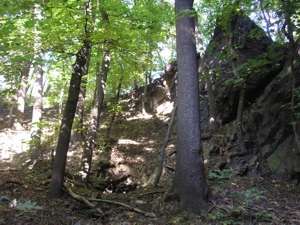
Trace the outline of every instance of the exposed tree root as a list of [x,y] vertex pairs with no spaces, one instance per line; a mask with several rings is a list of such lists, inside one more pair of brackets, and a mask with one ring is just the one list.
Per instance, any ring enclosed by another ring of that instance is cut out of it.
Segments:
[[103,215],[104,214],[102,210],[99,208],[97,208],[96,204],[94,204],[84,197],[77,194],[72,191],[71,188],[65,185],[65,188],[69,195],[76,200],[81,202],[85,203],[88,207],[93,208],[99,213],[101,214],[99,215]]
[[135,207],[129,205],[121,202],[109,200],[101,199],[96,199],[92,198],[88,200],[91,201],[106,203],[111,204],[112,204],[116,205],[121,206],[128,209],[132,211],[143,215],[147,217],[155,218],[156,216],[155,214],[151,212],[147,212]]
[[97,208],[97,205],[91,202],[98,202],[116,205],[121,206],[128,209],[132,211],[143,215],[147,217],[155,218],[156,216],[155,214],[151,212],[147,212],[135,207],[129,205],[121,202],[109,200],[102,199],[98,199],[92,198],[88,199],[84,197],[73,192],[70,187],[68,187],[65,185],[66,190],[70,196],[74,198],[74,199],[82,202],[86,204],[88,207],[96,209],[98,213],[99,212],[102,216],[104,214],[102,210],[99,208]]

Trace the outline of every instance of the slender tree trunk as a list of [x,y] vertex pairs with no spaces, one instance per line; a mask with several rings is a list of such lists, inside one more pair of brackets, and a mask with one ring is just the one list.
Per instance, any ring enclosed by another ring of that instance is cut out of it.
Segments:
[[207,82],[206,80],[207,86],[208,95],[209,111],[209,120],[210,128],[212,132],[218,127],[217,118],[216,104],[215,95],[212,85],[211,77],[207,77]]
[[165,150],[169,142],[172,132],[173,127],[175,123],[175,119],[177,108],[176,104],[174,104],[174,108],[172,113],[171,118],[169,122],[167,132],[163,143],[160,149],[159,154],[159,158],[157,167],[156,167],[154,172],[148,181],[145,186],[151,185],[156,186],[157,186],[160,180],[162,173],[165,161],[166,156],[166,152]]
[[263,5],[263,1],[265,0],[259,0],[259,3],[262,14],[266,24],[266,28],[267,34],[270,40],[272,40],[270,28],[271,26],[270,22],[270,18],[267,18],[268,13],[267,12],[266,13]]
[[85,106],[86,88],[87,81],[86,77],[83,77],[82,80],[80,90],[78,103],[77,108],[77,114],[79,118],[79,127],[78,125],[79,132],[78,132],[80,136],[80,142],[83,142],[84,144],[84,135],[85,137],[84,130],[84,122],[85,110]]
[[145,74],[145,82],[143,94],[142,101],[142,112],[143,114],[147,114],[147,108],[151,108],[149,106],[147,97],[148,93],[147,94],[148,90],[147,91],[148,87],[148,79],[149,81],[148,76],[149,76],[147,71]]
[[21,75],[20,86],[17,92],[17,109],[20,114],[23,115],[25,110],[25,102],[26,94],[28,86],[28,81],[31,64],[31,62],[25,62],[25,63],[20,75]]
[[[246,77],[243,77],[239,72],[237,66],[238,61],[239,63],[239,57],[238,52],[237,54],[233,41],[234,26],[230,26],[229,32],[228,35],[228,45],[231,56],[231,65],[233,74],[236,79],[241,78],[242,78],[241,84],[240,85],[240,89],[238,106],[237,113],[237,135],[240,152],[237,154],[240,155],[247,154],[248,151],[245,144],[243,128],[243,121],[244,101],[246,89]],[[231,24],[233,24],[237,21],[232,21]]]
[[81,48],[76,55],[76,60],[74,65],[69,87],[68,96],[63,115],[60,129],[54,162],[52,174],[52,178],[50,186],[50,193],[52,197],[56,197],[61,196],[64,179],[66,162],[72,126],[76,110],[80,89],[82,76],[84,76],[87,72],[88,60],[90,56],[91,48],[91,43],[86,40]]
[[34,99],[32,115],[31,137],[31,142],[30,146],[31,152],[31,157],[32,161],[40,159],[42,155],[41,148],[41,140],[42,130],[41,125],[40,123],[42,119],[43,107],[43,70],[41,66],[42,65],[37,65],[35,69],[35,74],[36,80],[34,86]]
[[237,112],[237,134],[240,150],[240,154],[245,154],[248,152],[245,144],[243,128],[243,118],[244,102],[245,96],[246,84],[244,81],[243,84],[241,88],[239,96],[239,100]]
[[95,93],[96,93],[94,105],[91,111],[90,119],[90,123],[85,147],[82,158],[82,168],[86,175],[86,180],[88,180],[92,167],[92,162],[93,152],[97,145],[97,134],[99,130],[100,126],[100,119],[103,108],[104,99],[106,82],[110,66],[111,56],[109,49],[105,49],[104,52],[101,65],[99,65],[99,69],[97,75],[97,81],[96,89]]
[[[31,161],[39,160],[42,154],[41,149],[41,141],[42,129],[40,123],[42,119],[43,107],[43,77],[44,73],[41,62],[42,58],[42,44],[39,30],[38,29],[38,25],[35,25],[34,34],[34,52],[35,56],[34,65],[34,71],[33,75],[35,79],[33,90],[34,93],[33,98],[34,99],[33,104],[32,118],[30,147],[31,153]],[[41,20],[42,16],[41,6],[38,4],[34,4],[34,16],[37,21]]]
[[176,160],[175,189],[179,196],[182,208],[195,213],[199,213],[207,208],[207,201],[208,189],[205,175],[200,130],[200,114],[199,91],[199,84],[197,66],[197,58],[195,40],[195,21],[193,7],[193,0],[175,0],[176,18],[176,45],[178,68],[177,110],[177,133]]
[[[121,89],[123,81],[124,75],[123,67],[121,66],[122,67],[121,71],[121,75],[117,90],[117,92],[116,96],[114,100],[114,103],[117,105],[119,102]],[[111,139],[111,132],[114,122],[116,118],[117,114],[114,110],[113,113],[113,114],[109,123],[106,135],[106,139],[109,140]]]

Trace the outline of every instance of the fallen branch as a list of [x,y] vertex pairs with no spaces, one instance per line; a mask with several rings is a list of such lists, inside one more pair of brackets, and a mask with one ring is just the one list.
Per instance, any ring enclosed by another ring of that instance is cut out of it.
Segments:
[[163,190],[159,191],[159,190],[155,191],[152,191],[144,193],[137,195],[140,197],[148,195],[159,194],[166,192]]
[[116,205],[121,206],[135,212],[143,215],[147,217],[155,218],[156,216],[155,214],[151,212],[147,212],[135,207],[129,205],[121,202],[109,200],[101,199],[90,198],[92,199],[89,199],[89,201],[92,201],[105,203],[112,204]]
[[89,200],[84,197],[77,194],[72,191],[71,188],[70,188],[65,185],[65,188],[69,195],[75,199],[75,200],[85,203],[88,207],[93,208],[99,213],[102,215],[104,214],[102,210],[99,208],[97,208],[97,206],[89,201]]
[[11,168],[7,168],[5,169],[0,169],[0,172],[14,172],[21,171],[19,169]]

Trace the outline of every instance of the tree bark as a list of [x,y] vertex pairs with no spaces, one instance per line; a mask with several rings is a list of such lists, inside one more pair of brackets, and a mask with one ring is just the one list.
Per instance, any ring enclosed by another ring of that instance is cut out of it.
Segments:
[[239,100],[237,112],[237,133],[238,141],[240,149],[240,153],[238,154],[247,154],[248,151],[245,144],[243,126],[243,119],[244,103],[246,86],[246,82],[244,81],[241,88],[239,96]]
[[[122,64],[121,66],[121,75],[117,90],[117,93],[115,98],[114,101],[115,104],[118,104],[119,102],[121,90],[122,85],[124,76],[124,70]],[[106,135],[106,138],[108,141],[111,137],[111,130],[112,128],[117,115],[118,114],[114,111],[110,121],[108,127]]]
[[43,107],[43,73],[44,73],[41,65],[37,65],[35,69],[35,74],[36,80],[34,86],[34,92],[35,90],[32,115],[31,136],[30,146],[31,152],[31,159],[32,161],[40,159],[42,155],[41,148],[41,138],[42,130],[41,125],[40,123],[42,119]]
[[145,72],[145,81],[143,94],[142,101],[142,112],[143,114],[147,114],[147,108],[149,108],[148,105],[148,101],[147,97],[148,93],[147,87],[148,89],[148,72]]
[[207,208],[207,197],[208,191],[204,168],[202,150],[200,128],[200,115],[199,92],[199,85],[197,69],[197,58],[195,40],[195,23],[193,7],[193,0],[175,0],[176,18],[176,45],[178,68],[177,110],[177,145],[175,181],[175,187],[176,191],[179,196],[181,205],[183,209],[195,213],[199,213]]
[[82,80],[80,90],[78,103],[77,110],[77,115],[79,118],[79,124],[78,129],[79,129],[78,133],[80,137],[80,142],[84,143],[85,139],[84,128],[84,123],[85,109],[85,105],[86,89],[87,81],[86,77],[83,77]]
[[266,24],[266,30],[267,36],[268,36],[270,40],[272,40],[270,28],[271,27],[270,18],[267,18],[268,13],[267,12],[266,13],[263,5],[263,1],[265,0],[259,0],[260,9],[261,11]]
[[[31,161],[39,160],[42,154],[41,149],[41,139],[42,129],[40,123],[42,119],[43,107],[43,73],[44,73],[41,62],[42,58],[42,43],[39,31],[37,25],[35,25],[34,32],[34,71],[33,75],[35,79],[34,87],[33,88],[34,91],[33,100],[34,98],[32,115],[31,134],[30,148],[31,152]],[[42,16],[41,6],[38,4],[34,4],[34,16],[37,21],[41,20]]]
[[25,108],[25,102],[26,94],[28,86],[28,81],[31,64],[31,62],[25,62],[25,63],[20,75],[21,75],[20,86],[17,92],[17,109],[19,113],[24,114]]
[[73,71],[71,77],[67,100],[64,111],[62,119],[61,124],[56,151],[53,168],[52,174],[52,178],[50,186],[50,194],[52,197],[56,197],[61,196],[64,179],[66,162],[72,126],[76,110],[80,89],[82,76],[84,76],[87,72],[88,60],[90,56],[91,48],[91,44],[87,39],[81,48],[76,55],[76,60],[73,66]]
[[209,121],[211,132],[214,132],[218,127],[217,116],[216,105],[215,94],[212,86],[213,86],[210,75],[208,76],[206,81],[207,85],[208,98],[209,106]]

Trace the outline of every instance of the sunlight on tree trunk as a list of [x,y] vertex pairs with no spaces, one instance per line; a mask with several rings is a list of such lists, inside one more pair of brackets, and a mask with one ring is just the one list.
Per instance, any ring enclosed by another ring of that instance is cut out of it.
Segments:
[[20,85],[18,90],[17,93],[17,110],[22,114],[24,114],[25,108],[25,104],[26,94],[28,87],[28,81],[31,64],[31,62],[27,62],[25,63],[20,75],[21,75]]
[[[41,122],[43,109],[43,80],[44,72],[42,66],[42,43],[41,39],[40,32],[37,28],[37,23],[34,30],[34,53],[35,55],[33,77],[35,78],[35,82],[33,88],[33,109],[32,114],[31,137],[30,145],[31,155],[31,161],[39,160],[41,156],[41,140],[42,130],[40,122]],[[35,4],[34,9],[34,16],[37,22],[42,19],[42,10],[40,5]]]

